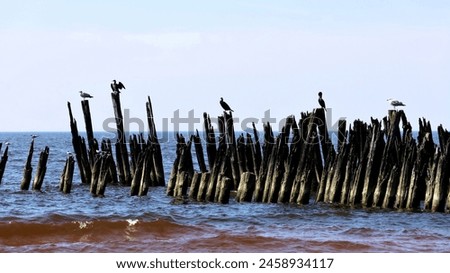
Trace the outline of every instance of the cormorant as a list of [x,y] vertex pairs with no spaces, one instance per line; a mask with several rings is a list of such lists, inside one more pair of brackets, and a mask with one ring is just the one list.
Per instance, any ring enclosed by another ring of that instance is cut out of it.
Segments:
[[396,109],[396,107],[399,106],[407,106],[402,102],[391,98],[387,100],[394,108],[395,111]]
[[92,98],[94,97],[89,94],[82,91],[78,91],[80,92],[80,96],[85,100],[87,98]]
[[114,81],[111,84],[111,88],[113,92],[121,93],[120,92],[121,89],[126,89],[124,85],[119,80],[118,84],[116,80],[112,80]]
[[235,112],[230,108],[230,107],[223,99],[221,96],[220,100],[220,104],[225,111]]
[[326,111],[326,107],[325,102],[322,98],[322,92],[319,92],[318,94],[319,98],[318,101],[320,106]]

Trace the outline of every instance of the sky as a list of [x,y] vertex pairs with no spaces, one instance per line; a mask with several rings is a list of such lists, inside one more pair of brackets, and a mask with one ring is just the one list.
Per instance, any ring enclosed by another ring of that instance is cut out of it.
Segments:
[[[109,85],[114,78],[127,86],[121,95],[129,130],[144,130],[138,120],[146,121],[145,102],[151,96],[157,130],[175,130],[174,117],[201,119],[204,111],[215,118],[223,112],[218,103],[221,96],[233,107],[238,131],[249,120],[255,121],[260,129],[264,118],[271,116],[274,128],[279,127],[285,117],[318,108],[317,93],[321,91],[329,109],[329,124],[334,125],[341,117],[352,123],[356,118],[370,123],[370,117],[382,119],[390,108],[387,99],[394,98],[405,102],[404,110],[414,129],[418,129],[418,119],[424,117],[436,128],[440,123],[447,129],[450,124],[450,1],[416,0],[333,1],[319,0],[229,0],[225,1],[187,0],[84,1],[28,0],[0,1],[2,15],[0,19],[0,84],[2,88],[0,102],[0,131],[70,131],[67,102],[71,103],[80,131],[85,130],[78,91],[82,90],[95,96],[89,101],[95,130],[102,131],[115,126],[111,121],[114,116]],[[195,129],[202,129],[202,123],[194,124]],[[180,130],[189,129],[182,124]]]

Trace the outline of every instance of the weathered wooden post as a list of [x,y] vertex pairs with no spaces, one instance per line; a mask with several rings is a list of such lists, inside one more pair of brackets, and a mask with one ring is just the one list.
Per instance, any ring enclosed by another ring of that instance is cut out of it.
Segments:
[[96,152],[98,151],[98,146],[97,142],[94,138],[94,136],[92,122],[89,104],[89,100],[82,100],[81,103],[83,113],[85,122],[85,125],[88,143],[88,147],[89,151],[88,150],[90,166],[91,165],[92,166]]
[[74,168],[75,161],[73,156],[69,155],[66,160],[65,166],[63,171],[61,175],[60,186],[59,190],[66,194],[70,194],[73,180]]
[[72,137],[72,144],[75,154],[76,159],[80,173],[81,182],[84,184],[89,184],[91,180],[91,168],[87,156],[85,144],[83,140],[79,135],[76,121],[73,116],[70,102],[67,102],[68,110],[69,111],[70,125]]
[[[153,180],[156,180],[156,178],[152,178],[152,174],[153,170],[152,168],[153,164],[153,158],[150,151],[149,152],[150,147],[149,147],[145,150],[145,154],[142,173],[140,184],[139,192],[138,196],[147,196],[150,185],[151,184],[154,186],[158,186],[157,182]],[[152,182],[152,183],[149,181],[152,180]]]
[[133,177],[131,184],[130,190],[130,194],[131,196],[135,196],[139,194],[139,192],[141,185],[141,181],[143,172],[144,164],[144,158],[143,154],[140,154],[137,160],[135,169]]
[[[385,145],[383,137],[383,133],[381,129],[381,125],[379,121],[375,119],[372,119],[372,125],[369,131],[370,144],[368,154],[367,164],[364,179],[363,189],[362,196],[362,205],[366,207],[371,206],[379,206],[384,197],[385,189],[384,190],[385,184],[378,184],[378,180],[381,166],[383,158],[382,158]],[[377,184],[379,189],[377,191]],[[376,196],[374,196],[376,191]]]
[[189,198],[193,200],[196,200],[197,198],[200,185],[201,181],[202,173],[196,172],[195,172],[192,178],[191,187],[190,185],[189,192]]
[[128,150],[126,144],[126,138],[124,128],[124,121],[122,113],[120,98],[120,92],[112,92],[111,95],[114,111],[116,123],[117,133],[116,137],[117,137],[116,151],[119,174],[119,179],[121,179],[120,183],[127,186],[131,185],[132,176],[131,175],[129,159],[128,154]]
[[272,129],[268,121],[267,124],[263,124],[264,134],[264,141],[262,147],[263,154],[262,159],[260,170],[258,174],[257,181],[256,180],[255,190],[252,199],[255,202],[262,202],[263,200],[264,191],[265,187],[266,179],[268,175],[268,169],[270,158],[270,156],[275,145],[275,141],[273,135]]
[[197,130],[195,135],[192,136],[192,140],[194,143],[194,145],[196,153],[197,161],[199,166],[200,172],[202,172],[203,173],[208,171],[206,165],[203,152],[203,148],[201,144],[201,138],[200,138],[198,130]]
[[293,190],[294,181],[297,171],[298,166],[300,159],[301,153],[304,146],[304,141],[301,137],[299,128],[296,122],[294,117],[292,117],[292,128],[293,134],[292,141],[290,145],[290,150],[289,157],[285,164],[285,170],[286,170],[282,179],[279,196],[278,197],[278,203],[285,203],[289,202],[291,194]]
[[358,120],[354,122],[354,128],[355,140],[353,144],[356,150],[357,158],[359,164],[356,166],[352,181],[350,184],[350,188],[348,200],[348,204],[354,206],[360,204],[362,199],[362,193],[364,182],[364,178],[366,170],[368,159],[369,148],[370,144],[370,140],[368,137],[368,128],[367,124]]
[[29,190],[30,185],[32,176],[32,173],[33,169],[31,164],[33,152],[34,152],[34,139],[32,139],[29,150],[27,159],[24,170],[23,178],[21,184],[21,190]]
[[446,205],[446,201],[449,187],[449,170],[448,165],[450,161],[450,142],[448,139],[442,141],[447,141],[447,145],[445,147],[442,151],[438,161],[436,169],[436,174],[433,183],[433,193],[431,207],[431,212],[445,212]]
[[204,119],[204,130],[206,146],[207,155],[208,159],[209,169],[212,170],[215,161],[217,150],[215,136],[214,128],[211,124],[211,120],[209,115],[205,112],[203,115]]
[[147,116],[148,123],[149,129],[149,133],[151,145],[153,149],[152,155],[153,159],[150,161],[153,163],[153,167],[155,175],[156,181],[157,186],[165,186],[165,182],[163,162],[162,155],[161,147],[158,139],[156,127],[154,120],[152,105],[151,100],[149,95],[148,100],[146,104]]
[[106,185],[112,182],[112,178],[111,178],[109,169],[110,163],[109,161],[112,160],[112,156],[106,153],[101,155],[101,160],[100,173],[98,179],[95,195],[100,197],[104,196]]
[[209,172],[205,172],[207,173],[202,173],[201,176],[200,185],[198,190],[197,197],[196,196],[197,201],[202,202],[206,201],[206,196],[209,185],[208,184],[210,180],[211,173]]
[[254,173],[248,172],[244,172],[246,173],[243,173],[240,180],[240,184],[238,190],[237,189],[236,200],[238,202],[251,202],[252,200],[253,193],[255,186],[256,180],[256,176]]
[[[4,173],[6,166],[6,165],[8,158],[8,150],[9,148],[7,144],[6,147],[2,157],[1,156],[0,165],[0,184],[1,184]],[[0,144],[0,151],[1,149],[1,142]]]
[[35,190],[40,191],[42,186],[47,168],[47,164],[49,152],[49,148],[50,147],[46,146],[43,151],[41,151],[37,169],[35,177],[33,184],[33,190]]
[[235,133],[234,126],[234,122],[233,117],[231,112],[227,113],[225,110],[223,115],[225,120],[226,130],[227,148],[230,152],[229,151],[230,156],[229,160],[230,160],[232,179],[233,183],[233,187],[232,188],[236,190],[238,188],[239,184],[240,176],[241,174],[239,169],[237,152],[236,147],[237,146]]
[[181,156],[183,149],[184,146],[186,145],[184,137],[178,133],[177,134],[176,157],[174,162],[172,168],[167,187],[166,192],[167,196],[174,196],[174,191],[176,184],[179,166],[180,164]]
[[228,204],[229,203],[230,195],[231,190],[233,186],[233,183],[231,179],[225,176],[220,176],[217,187],[216,195],[214,201],[218,203],[224,204]]

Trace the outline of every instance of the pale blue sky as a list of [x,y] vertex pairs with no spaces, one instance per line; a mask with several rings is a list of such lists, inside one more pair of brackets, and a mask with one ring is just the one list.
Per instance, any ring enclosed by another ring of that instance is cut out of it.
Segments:
[[222,112],[217,100],[222,96],[234,108],[236,117],[242,119],[251,117],[261,119],[269,108],[272,117],[280,120],[290,114],[298,116],[301,111],[310,111],[317,106],[317,91],[322,91],[328,107],[333,109],[332,122],[343,116],[350,122],[358,118],[369,122],[371,117],[382,118],[389,108],[385,99],[392,97],[404,101],[406,114],[416,129],[418,117],[427,117],[435,129],[441,122],[445,127],[450,128],[450,1],[288,1],[232,1],[20,1],[0,1],[2,15],[0,19],[0,81],[2,96],[0,100],[0,131],[12,131],[69,130],[66,102],[71,101],[80,129],[84,129],[79,101],[79,89],[95,95],[91,105],[95,131],[103,131],[103,121],[113,116],[109,85],[112,79],[117,79],[127,85],[122,97],[123,107],[129,108],[131,117],[145,119],[145,103],[147,94],[152,96],[158,129],[162,129],[162,118],[173,118],[176,109],[183,118],[194,108],[194,116],[200,118],[205,111],[216,117]]

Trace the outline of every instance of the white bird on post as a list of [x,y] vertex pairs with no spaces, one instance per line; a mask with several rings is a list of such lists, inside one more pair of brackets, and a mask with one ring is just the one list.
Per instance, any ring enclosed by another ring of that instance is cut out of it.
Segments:
[[406,106],[403,102],[390,98],[387,100],[394,108],[395,111],[396,109],[396,107],[401,106]]

